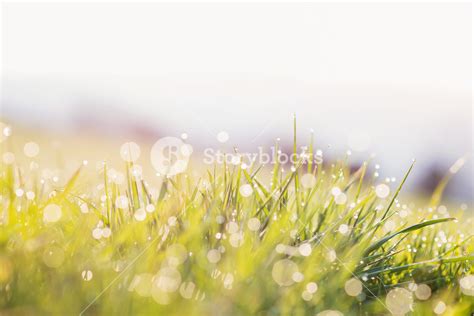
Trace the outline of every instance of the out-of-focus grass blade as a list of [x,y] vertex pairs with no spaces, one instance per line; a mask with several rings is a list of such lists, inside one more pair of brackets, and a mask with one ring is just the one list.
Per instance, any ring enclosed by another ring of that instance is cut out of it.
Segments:
[[466,158],[467,157],[462,157],[457,160],[450,168],[448,172],[439,183],[433,192],[430,202],[430,207],[434,208],[438,206],[442,198],[443,193],[447,185],[453,176],[461,169],[465,162]]

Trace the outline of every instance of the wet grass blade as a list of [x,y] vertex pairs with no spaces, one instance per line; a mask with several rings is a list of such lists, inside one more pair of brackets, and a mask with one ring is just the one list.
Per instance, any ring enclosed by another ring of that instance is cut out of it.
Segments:
[[443,218],[441,219],[436,219],[427,221],[417,224],[408,227],[391,234],[381,239],[375,243],[368,247],[364,253],[363,257],[366,257],[371,253],[379,248],[387,242],[393,238],[401,234],[405,234],[413,231],[421,229],[428,226],[433,225],[444,222],[455,220],[455,218]]

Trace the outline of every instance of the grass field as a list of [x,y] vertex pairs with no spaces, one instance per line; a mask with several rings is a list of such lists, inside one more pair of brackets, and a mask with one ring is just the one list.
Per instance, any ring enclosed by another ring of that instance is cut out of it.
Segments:
[[[141,161],[123,162],[119,165],[83,163],[72,174],[64,169],[46,170],[32,158],[18,159],[22,155],[35,156],[35,145],[15,144],[15,136],[3,135],[0,186],[2,208],[0,230],[0,315],[309,315],[468,315],[474,311],[474,246],[471,238],[473,223],[468,210],[442,204],[442,193],[449,177],[442,181],[429,201],[421,205],[400,198],[404,183],[414,165],[407,164],[405,177],[394,182],[376,177],[370,161],[352,172],[346,157],[334,162],[316,166],[301,160],[293,166],[276,164],[268,166],[212,165],[203,171],[191,165],[185,173],[170,177],[160,177],[157,186],[146,180],[158,178],[136,166]],[[313,146],[310,141],[307,151],[312,154]],[[23,152],[12,152],[11,148],[21,148]]]

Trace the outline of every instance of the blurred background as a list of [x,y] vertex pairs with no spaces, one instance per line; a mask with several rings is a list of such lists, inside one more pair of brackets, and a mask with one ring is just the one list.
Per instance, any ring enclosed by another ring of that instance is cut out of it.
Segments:
[[314,130],[316,146],[324,151],[326,157],[337,157],[350,149],[355,164],[375,154],[374,160],[382,166],[382,175],[401,177],[415,157],[418,161],[409,186],[429,192],[459,157],[467,156],[466,164],[447,189],[452,198],[473,201],[472,126],[472,11],[470,3],[368,4],[254,4],[76,3],[3,3],[2,8],[2,76],[1,117],[15,127],[69,137],[81,135],[152,142],[163,136],[178,136],[185,131],[195,149],[217,145],[216,134],[224,130],[231,136],[228,143],[250,151],[261,145],[269,146],[277,136],[291,143],[293,113],[297,115],[299,143],[307,143],[310,129]]

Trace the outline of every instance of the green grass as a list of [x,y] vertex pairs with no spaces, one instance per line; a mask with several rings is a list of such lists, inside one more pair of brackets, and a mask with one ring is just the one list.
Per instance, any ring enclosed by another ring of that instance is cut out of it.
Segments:
[[[331,310],[347,315],[380,315],[405,313],[409,307],[414,315],[432,315],[435,307],[446,303],[445,315],[467,315],[474,310],[472,291],[461,287],[459,280],[473,274],[472,219],[461,211],[437,212],[443,188],[436,190],[432,202],[423,207],[398,198],[413,165],[409,167],[399,186],[384,200],[376,195],[375,186],[383,181],[369,174],[369,161],[352,173],[346,158],[323,166],[299,163],[293,170],[286,166],[253,166],[244,170],[238,166],[216,165],[197,175],[191,165],[187,173],[164,179],[156,192],[145,180],[156,176],[151,174],[140,179],[131,175],[132,162],[123,166],[125,181],[120,185],[110,178],[108,163],[99,172],[89,165],[78,169],[62,187],[49,179],[41,183],[41,168],[32,170],[26,165],[2,163],[0,173],[2,220],[0,227],[0,315],[54,314],[59,315],[229,315],[340,315]],[[58,205],[62,214],[58,221],[45,223],[44,216],[52,209],[50,205]],[[316,179],[314,186],[303,186],[302,176],[309,173]],[[250,184],[254,192],[246,198],[238,190],[245,184]],[[422,284],[428,285],[432,292],[426,300],[420,300]],[[154,208],[142,221],[143,212],[138,210],[152,204]],[[120,195],[128,198],[123,208],[118,208],[117,199]],[[18,188],[36,193],[34,197],[18,194]],[[333,188],[338,188],[347,200],[336,199]],[[92,236],[105,230],[110,236],[97,239]],[[270,177],[263,174],[273,167]],[[308,150],[313,150],[312,139]]]

